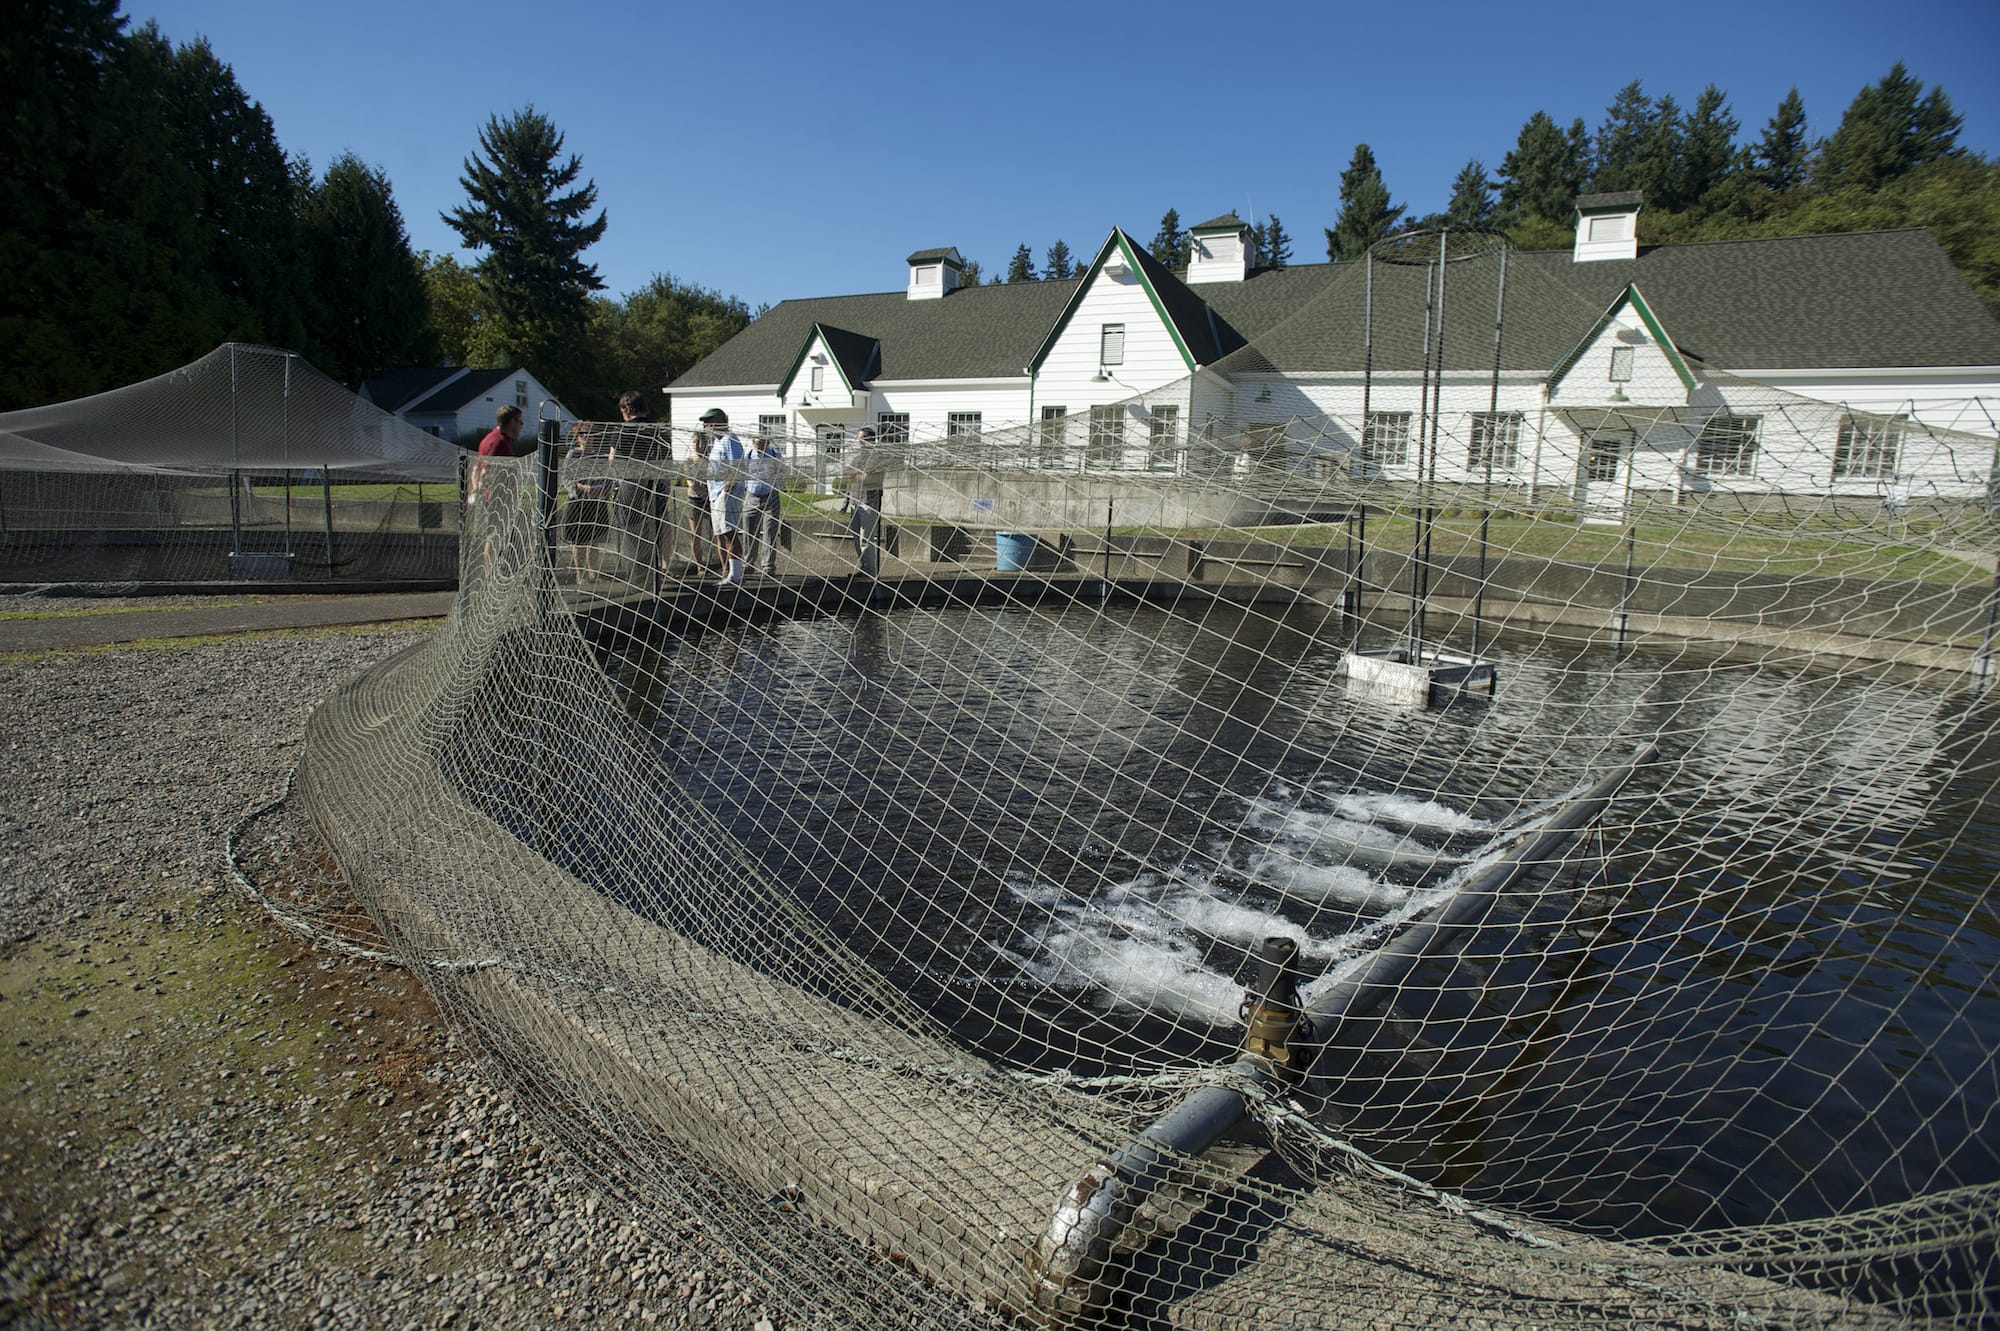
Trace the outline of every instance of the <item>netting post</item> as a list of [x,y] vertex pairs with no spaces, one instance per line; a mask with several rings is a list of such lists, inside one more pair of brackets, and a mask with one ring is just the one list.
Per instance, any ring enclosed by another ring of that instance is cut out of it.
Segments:
[[538,464],[537,513],[542,532],[542,542],[545,566],[552,576],[556,565],[556,548],[558,537],[556,518],[559,477],[561,422],[559,416],[553,420],[539,415],[538,424]]
[[321,471],[323,514],[329,580],[338,578],[338,561],[336,557],[334,520],[331,499],[331,467],[323,465]]
[[2000,618],[2000,565],[1996,565],[1994,580],[1989,589],[1986,620],[1980,648],[1974,659],[1973,675],[1979,680],[1990,682],[1994,674],[1993,651],[1996,628],[1996,618]]

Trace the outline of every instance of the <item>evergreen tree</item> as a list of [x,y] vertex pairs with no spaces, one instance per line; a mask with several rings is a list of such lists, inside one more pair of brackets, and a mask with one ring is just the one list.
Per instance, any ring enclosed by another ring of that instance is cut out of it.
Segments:
[[1273,213],[1268,215],[1266,224],[1262,228],[1261,238],[1255,241],[1258,251],[1257,265],[1271,269],[1282,269],[1288,266],[1292,256],[1292,238],[1286,233],[1278,216]]
[[1537,111],[1521,129],[1515,148],[1505,156],[1500,170],[1499,211],[1509,229],[1529,219],[1564,227],[1573,216],[1575,200],[1585,179],[1587,140],[1580,117],[1565,134],[1545,112]]
[[1326,229],[1329,260],[1340,261],[1361,258],[1374,242],[1389,234],[1406,210],[1402,205],[1393,205],[1369,145],[1363,143],[1357,145],[1348,167],[1341,175],[1340,193],[1342,209],[1334,227]]
[[414,255],[387,176],[348,153],[336,158],[320,181],[307,190],[299,218],[310,283],[318,305],[317,339],[321,369],[351,386],[384,370],[435,363],[438,343],[431,330],[422,271]]
[[1686,193],[1685,139],[1680,109],[1671,94],[1665,94],[1655,103],[1654,114],[1639,148],[1638,158],[1633,165],[1632,183],[1625,187],[1643,191],[1648,203],[1661,210],[1676,211],[1684,206]]
[[1050,280],[1061,280],[1070,278],[1076,275],[1076,266],[1074,258],[1069,248],[1064,241],[1059,239],[1046,251],[1043,267],[1043,277]]
[[1187,232],[1181,228],[1178,211],[1170,207],[1163,216],[1157,233],[1147,247],[1151,256],[1175,273],[1185,271],[1189,262],[1191,241]]
[[198,181],[197,223],[207,242],[204,254],[182,256],[210,283],[221,340],[236,339],[267,342],[312,355],[316,348],[309,345],[307,284],[300,253],[295,169],[279,145],[269,115],[243,92],[232,71],[203,39],[177,49],[168,88],[168,119],[184,140],[183,152]]
[[1757,182],[1771,194],[1783,195],[1804,188],[1812,173],[1811,145],[1807,135],[1806,115],[1798,89],[1794,86],[1781,102],[1752,152]]
[[1614,192],[1638,188],[1638,165],[1642,149],[1655,125],[1656,115],[1652,100],[1644,93],[1642,81],[1634,79],[1618,92],[1596,132],[1588,182],[1594,192]]
[[1900,62],[1876,85],[1862,89],[1848,108],[1837,130],[1827,141],[1820,156],[1815,184],[1824,191],[1856,186],[1872,189],[1918,166],[1960,153],[1955,143],[1963,118],[1953,112],[1949,98],[1937,86],[1921,99],[1922,85]]
[[585,222],[598,197],[594,181],[572,189],[582,171],[578,155],[562,156],[564,135],[531,106],[504,119],[492,115],[480,135],[481,156],[466,158],[461,182],[470,202],[441,216],[469,249],[486,251],[477,267],[479,282],[491,304],[502,362],[532,368],[563,397],[575,383],[581,367],[574,363],[590,311],[589,294],[603,287],[596,267],[583,261],[581,253],[603,236],[608,220],[603,212]]
[[1725,94],[1713,83],[1703,89],[1686,121],[1683,142],[1683,205],[1702,211],[1713,211],[1734,174],[1741,169],[1741,156],[1735,140],[1742,126],[1729,108]]
[[959,283],[960,287],[978,287],[984,283],[983,272],[978,261],[969,259],[964,261],[960,276]]
[[1493,187],[1480,160],[1474,158],[1465,165],[1454,179],[1446,214],[1446,222],[1453,227],[1484,227],[1490,223],[1494,211]]
[[1028,245],[1024,242],[1018,246],[1011,260],[1004,281],[1010,284],[1037,281],[1038,277],[1035,268],[1032,253]]

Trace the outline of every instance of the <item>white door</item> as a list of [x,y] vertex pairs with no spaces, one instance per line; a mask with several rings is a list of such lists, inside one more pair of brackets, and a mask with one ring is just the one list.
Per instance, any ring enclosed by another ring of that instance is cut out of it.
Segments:
[[1577,485],[1579,512],[1585,522],[1620,522],[1624,517],[1629,488],[1631,439],[1629,435],[1602,434],[1587,437]]

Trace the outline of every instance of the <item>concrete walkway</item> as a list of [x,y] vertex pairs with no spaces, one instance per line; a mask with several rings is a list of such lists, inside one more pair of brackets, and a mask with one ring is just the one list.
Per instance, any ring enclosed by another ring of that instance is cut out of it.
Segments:
[[71,613],[38,611],[32,599],[16,606],[0,599],[0,653],[57,651],[149,640],[224,635],[437,618],[448,614],[457,593],[450,591],[366,593],[321,596],[291,595],[216,603],[177,601],[154,607],[124,603],[115,608],[77,610]]

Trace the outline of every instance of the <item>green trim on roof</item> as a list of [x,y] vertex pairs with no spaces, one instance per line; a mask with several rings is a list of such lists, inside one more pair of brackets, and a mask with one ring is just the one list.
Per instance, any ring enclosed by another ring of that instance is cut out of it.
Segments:
[[1150,303],[1190,372],[1199,368],[1179,328],[1168,314],[1157,291],[1135,256],[1132,239],[1119,228],[1114,227],[1083,276],[1063,310],[1025,368],[1031,377],[1037,374],[1056,343],[1060,338],[1100,272],[1114,252],[1120,253],[1147,295]]
[[856,387],[849,379],[824,325],[816,321],[810,327],[790,367],[778,382],[776,396],[782,401],[788,397],[791,386],[815,342],[825,346],[828,359],[835,369],[845,389],[851,394],[856,391]]
[[1548,391],[1553,392],[1586,351],[1601,335],[1621,307],[1630,303],[1654,340],[1662,350],[1687,392],[1691,394],[1696,390],[1696,381],[1684,358],[1664,331],[1660,322],[1635,284],[1628,283],[1624,291],[1600,316],[1577,344],[1554,364],[1546,380]]

